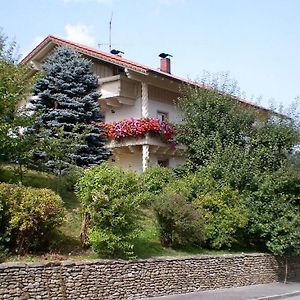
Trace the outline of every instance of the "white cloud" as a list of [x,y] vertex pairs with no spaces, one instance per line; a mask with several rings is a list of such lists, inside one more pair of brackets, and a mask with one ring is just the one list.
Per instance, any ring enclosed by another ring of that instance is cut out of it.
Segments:
[[[93,27],[82,24],[66,24],[65,26],[66,38],[72,41],[84,44],[90,46],[96,46],[96,41],[93,35]],[[67,0],[70,1],[72,0]]]

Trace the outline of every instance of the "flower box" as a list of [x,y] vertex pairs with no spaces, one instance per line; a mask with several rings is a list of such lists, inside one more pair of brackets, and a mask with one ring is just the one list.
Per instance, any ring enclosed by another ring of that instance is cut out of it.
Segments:
[[161,121],[157,119],[153,118],[144,118],[138,119],[133,118],[111,123],[104,123],[98,124],[104,128],[105,134],[110,140],[114,140],[118,141],[126,138],[133,137],[139,138],[144,137],[147,133],[157,135],[164,141],[175,145],[174,138],[176,132],[174,126],[169,123],[165,121]]

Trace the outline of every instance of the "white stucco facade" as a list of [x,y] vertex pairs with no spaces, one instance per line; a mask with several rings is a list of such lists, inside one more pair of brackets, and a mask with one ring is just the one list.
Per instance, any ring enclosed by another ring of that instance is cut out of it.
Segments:
[[[22,64],[29,64],[33,66],[32,73],[39,71],[44,62],[57,46],[62,45],[73,48],[80,53],[86,58],[92,62],[92,72],[97,76],[99,84],[99,92],[102,94],[98,101],[100,109],[104,115],[104,123],[111,123],[133,118],[137,119],[146,118],[156,118],[174,123],[181,123],[181,118],[180,113],[176,110],[175,100],[179,97],[182,80],[170,74],[170,60],[166,59],[167,64],[163,64],[167,69],[153,69],[148,67],[115,55],[91,48],[62,39],[58,37],[48,36],[22,60]],[[112,155],[109,160],[111,164],[119,164],[122,168],[141,172],[152,165],[161,165],[170,167],[174,167],[180,164],[184,161],[184,148],[177,145],[176,150],[170,143],[162,141],[158,136],[151,136],[147,135],[139,138],[125,138],[121,141],[108,141],[107,147],[112,149]]]
[[[105,123],[111,123],[133,118],[137,119],[144,118],[162,118],[162,116],[171,123],[180,123],[182,120],[181,116],[176,107],[175,102],[179,95],[178,92],[168,89],[164,89],[160,86],[155,86],[155,79],[150,84],[142,78],[130,79],[124,76],[111,76],[113,77],[99,78],[101,95],[99,102],[101,109],[105,116]],[[112,156],[110,162],[120,165],[123,169],[130,169],[139,172],[144,171],[148,166],[161,165],[173,168],[184,162],[184,152],[182,147],[178,151],[169,144],[160,140],[159,137],[155,138],[148,138],[126,138],[122,141],[118,142],[114,141],[107,144],[112,150]]]

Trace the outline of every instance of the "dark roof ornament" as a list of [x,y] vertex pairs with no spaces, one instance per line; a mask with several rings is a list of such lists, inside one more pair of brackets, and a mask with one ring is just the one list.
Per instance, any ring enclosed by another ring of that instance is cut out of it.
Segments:
[[171,54],[164,53],[160,53],[159,56],[160,57],[162,58],[173,57]]
[[123,54],[125,53],[119,50],[113,49],[109,52],[112,54],[117,55]]

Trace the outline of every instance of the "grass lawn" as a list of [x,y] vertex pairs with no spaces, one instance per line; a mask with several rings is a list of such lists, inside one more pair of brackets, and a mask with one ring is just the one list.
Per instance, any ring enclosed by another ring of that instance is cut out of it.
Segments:
[[[7,261],[29,261],[46,260],[83,259],[94,259],[99,257],[91,249],[85,250],[81,248],[80,243],[81,215],[80,208],[80,204],[74,193],[69,191],[62,190],[59,192],[64,202],[67,210],[66,221],[59,229],[52,238],[52,241],[48,252],[36,254],[29,254],[25,256],[20,256],[12,255],[7,258]],[[140,232],[138,237],[135,242],[134,250],[137,258],[147,258],[155,256],[184,256],[188,255],[221,254],[229,253],[229,251],[213,251],[196,247],[188,247],[177,249],[162,247],[160,243],[155,219],[153,210],[145,207],[142,211],[140,223]],[[41,188],[48,188],[57,191],[59,184],[58,179],[53,175],[41,172],[31,170],[27,170],[23,180],[23,185]],[[18,183],[19,179],[15,172],[15,167],[12,165],[6,165],[2,164],[0,167],[0,182]],[[238,249],[236,253],[245,252],[245,249]]]

